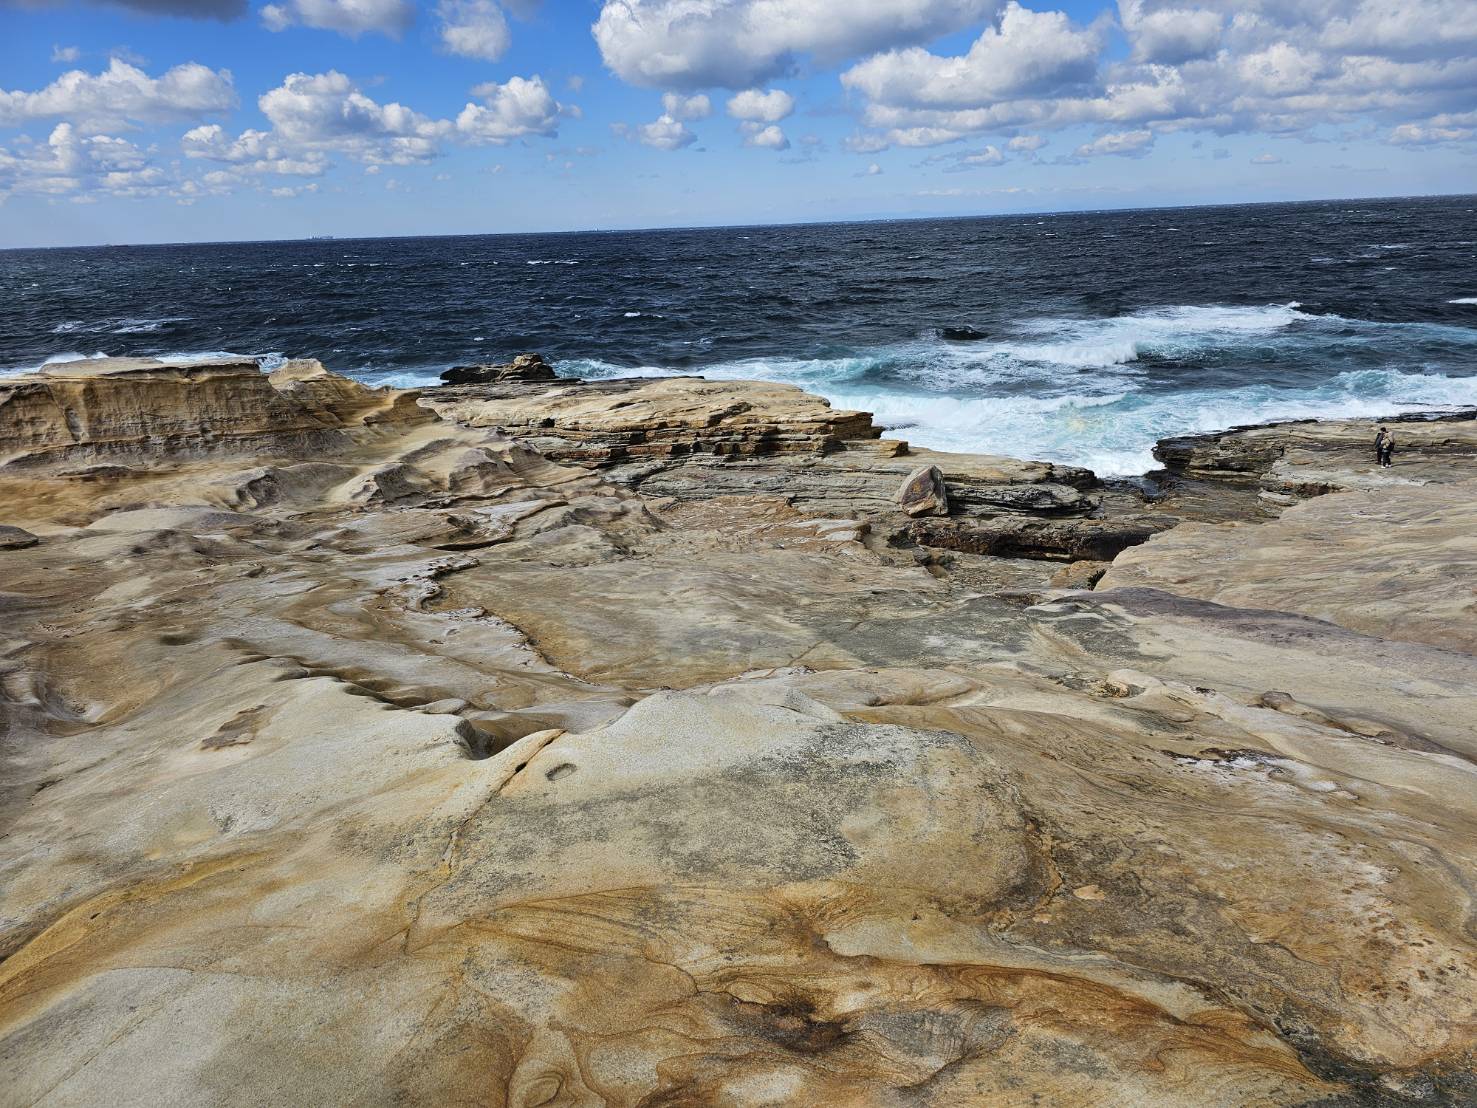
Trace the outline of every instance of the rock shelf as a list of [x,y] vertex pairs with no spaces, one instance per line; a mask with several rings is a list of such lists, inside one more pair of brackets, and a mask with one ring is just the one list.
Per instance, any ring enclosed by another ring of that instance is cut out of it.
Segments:
[[[369,389],[304,361],[265,376],[249,361],[180,366],[99,359],[0,384],[0,1103],[666,1105],[1458,1105],[1476,1100],[1477,954],[1471,922],[1477,869],[1477,420],[1401,421],[1394,469],[1373,466],[1369,421],[1268,426],[1161,443],[1166,472],[1133,487],[1047,463],[910,450],[871,422],[787,386],[691,378],[551,382],[540,367],[473,367],[476,382],[408,392]],[[936,466],[942,493],[915,519],[898,498],[903,482]]]

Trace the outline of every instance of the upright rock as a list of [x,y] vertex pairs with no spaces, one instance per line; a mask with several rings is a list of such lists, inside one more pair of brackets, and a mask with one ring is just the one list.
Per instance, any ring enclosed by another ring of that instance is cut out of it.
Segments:
[[904,482],[898,493],[898,503],[903,512],[912,517],[935,516],[947,516],[949,509],[947,489],[941,470],[935,464],[916,468]]

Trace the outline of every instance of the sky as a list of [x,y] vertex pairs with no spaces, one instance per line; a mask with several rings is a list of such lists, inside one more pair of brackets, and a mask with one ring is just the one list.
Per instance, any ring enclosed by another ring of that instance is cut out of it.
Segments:
[[0,247],[720,225],[1469,192],[1477,190],[1477,0],[1077,0],[1059,5],[978,0],[118,0],[0,0]]

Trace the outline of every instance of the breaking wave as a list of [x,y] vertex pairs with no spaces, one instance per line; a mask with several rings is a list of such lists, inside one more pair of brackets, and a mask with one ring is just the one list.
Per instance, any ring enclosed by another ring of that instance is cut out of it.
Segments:
[[1409,200],[1115,212],[735,228],[4,252],[5,296],[0,297],[0,365],[24,371],[63,351],[185,359],[252,351],[268,371],[289,352],[372,384],[424,388],[449,366],[540,351],[569,376],[697,374],[787,382],[865,410],[917,445],[1058,459],[1121,475],[1145,471],[1156,438],[1250,421],[1309,416],[1356,416],[1477,402],[1477,289],[1472,288],[1471,198]]
[[163,331],[176,323],[188,322],[190,317],[176,317],[146,318],[123,317],[92,321],[70,320],[55,325],[52,329],[52,334],[112,334],[119,335],[150,334]]
[[[1131,476],[1156,468],[1151,449],[1159,438],[1278,419],[1372,417],[1428,408],[1477,405],[1477,376],[1446,375],[1412,359],[1412,350],[1444,355],[1477,371],[1477,331],[1440,324],[1386,324],[1308,313],[1297,303],[1258,307],[1174,306],[1100,319],[1037,318],[1018,322],[1013,334],[963,346],[927,338],[832,359],[748,358],[691,369],[714,379],[760,379],[794,384],[824,396],[836,406],[871,411],[879,424],[922,447],[1043,459],[1089,467],[1104,475]],[[623,366],[600,360],[570,359],[558,364],[566,377],[665,376],[675,371],[664,366]]]

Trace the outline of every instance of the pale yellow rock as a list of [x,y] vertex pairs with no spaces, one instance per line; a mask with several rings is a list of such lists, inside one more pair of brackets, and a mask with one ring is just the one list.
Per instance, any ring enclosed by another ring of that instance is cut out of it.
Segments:
[[[1177,529],[1122,557],[1095,591],[1042,591],[1035,605],[978,588],[976,570],[919,559],[858,515],[917,464],[935,464],[973,494],[1076,511],[1075,488],[1045,464],[865,451],[747,455],[720,467],[756,479],[747,494],[666,456],[661,471],[683,494],[654,512],[639,478],[553,462],[527,437],[430,417],[409,393],[376,393],[297,362],[270,379],[243,367],[101,366],[0,391],[0,420],[96,397],[75,439],[42,417],[0,472],[5,520],[43,541],[4,552],[0,604],[0,1105],[185,1104],[1284,1105],[1461,1103],[1472,1086],[1477,962],[1468,916],[1477,863],[1477,676],[1468,606],[1425,588],[1466,561],[1468,485],[1433,483],[1399,506],[1337,493],[1260,524]],[[573,399],[580,421],[637,432],[659,410],[697,437],[692,414],[753,402],[716,420],[746,444],[839,432],[821,403],[731,383],[696,397],[686,382],[644,414]],[[810,416],[767,424],[767,404]]]
[[662,457],[699,453],[725,456],[793,452],[816,454],[837,448],[846,439],[876,438],[879,434],[867,413],[833,410],[828,402],[794,386],[764,382],[707,381],[698,377],[640,378],[587,384],[573,383],[518,389],[509,396],[475,386],[426,394],[420,402],[445,418],[476,427],[495,427],[546,442],[553,456],[597,463],[625,457]]
[[1381,638],[1418,642],[1470,654],[1477,653],[1477,481],[1407,487],[1394,491],[1351,491],[1327,495],[1290,507],[1274,522],[1212,526],[1186,523],[1120,555],[1096,588],[1151,586],[1242,608],[1267,608],[1302,613]]

